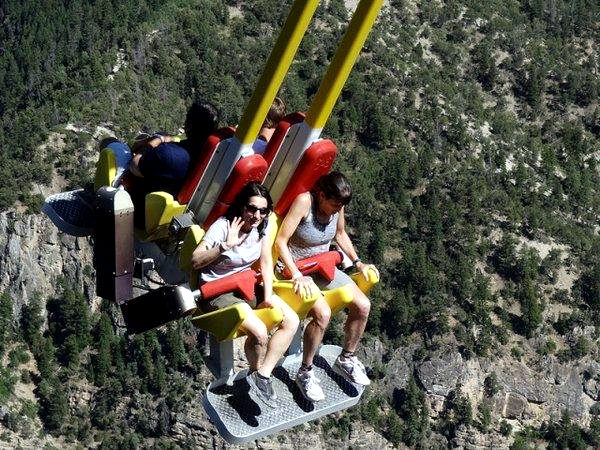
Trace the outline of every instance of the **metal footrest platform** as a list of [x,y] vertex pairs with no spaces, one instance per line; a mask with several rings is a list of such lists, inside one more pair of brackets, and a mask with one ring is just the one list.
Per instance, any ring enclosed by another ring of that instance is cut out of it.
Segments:
[[71,191],[64,192],[52,195],[46,198],[41,211],[49,217],[59,230],[68,234],[75,236],[87,236],[93,234],[95,221],[93,205],[93,194],[83,189],[79,189]]
[[224,384],[222,380],[215,381],[209,385],[203,401],[204,408],[223,438],[229,443],[240,444],[283,430],[355,405],[362,395],[364,387],[349,382],[332,370],[333,363],[341,351],[340,347],[332,345],[323,345],[315,358],[313,366],[317,377],[321,380],[321,386],[325,394],[325,400],[315,403],[305,399],[295,382],[296,373],[301,364],[302,354],[289,356],[273,372],[273,386],[277,394],[279,405],[274,409],[263,404],[250,390],[250,386],[246,380],[247,371],[242,371],[235,376],[232,386]]

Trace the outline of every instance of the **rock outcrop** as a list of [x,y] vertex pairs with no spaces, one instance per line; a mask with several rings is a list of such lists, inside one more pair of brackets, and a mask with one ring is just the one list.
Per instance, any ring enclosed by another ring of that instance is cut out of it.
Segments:
[[37,293],[46,299],[56,293],[57,280],[62,276],[82,289],[90,300],[94,298],[95,287],[93,277],[91,242],[86,238],[78,238],[60,233],[49,219],[43,215],[24,214],[13,211],[0,213],[0,289],[9,293],[14,298],[14,309],[17,314],[23,305]]

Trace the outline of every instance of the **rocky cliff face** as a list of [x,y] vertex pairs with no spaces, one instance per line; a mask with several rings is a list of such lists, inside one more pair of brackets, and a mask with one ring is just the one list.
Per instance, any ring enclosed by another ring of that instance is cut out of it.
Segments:
[[14,300],[14,312],[19,312],[21,308],[36,292],[44,298],[53,296],[58,277],[65,277],[83,290],[90,299],[94,298],[95,286],[93,280],[91,241],[86,238],[77,238],[60,233],[46,216],[20,213],[15,211],[8,211],[0,214],[0,289],[9,292]]

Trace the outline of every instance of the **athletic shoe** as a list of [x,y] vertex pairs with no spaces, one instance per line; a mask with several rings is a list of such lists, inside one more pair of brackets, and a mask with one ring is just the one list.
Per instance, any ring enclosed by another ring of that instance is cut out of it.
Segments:
[[271,408],[275,408],[278,406],[277,401],[277,396],[274,390],[272,385],[272,381],[271,377],[266,379],[258,375],[257,370],[248,375],[247,380],[252,390],[261,401],[267,406]]
[[312,402],[317,402],[323,400],[325,397],[322,389],[320,386],[320,380],[316,376],[312,368],[309,370],[298,370],[296,377],[296,383],[303,395],[306,399]]
[[342,357],[340,354],[333,365],[333,370],[351,382],[365,386],[372,384],[366,373],[364,365],[360,362],[356,356],[346,357]]

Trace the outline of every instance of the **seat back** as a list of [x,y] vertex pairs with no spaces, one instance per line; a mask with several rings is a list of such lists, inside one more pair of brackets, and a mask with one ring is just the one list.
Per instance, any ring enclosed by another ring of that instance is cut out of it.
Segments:
[[220,217],[224,215],[229,207],[243,187],[250,182],[260,182],[264,179],[267,169],[267,163],[261,155],[254,154],[239,160],[234,167],[221,192],[217,201],[203,224],[204,229],[208,229],[212,223]]
[[208,137],[202,148],[201,152],[197,155],[194,155],[192,163],[184,184],[178,193],[177,200],[180,204],[186,204],[190,201],[215,150],[221,141],[230,138],[234,135],[235,131],[234,127],[226,127],[218,130]]
[[321,140],[312,144],[304,153],[296,169],[274,209],[278,216],[283,217],[296,197],[300,194],[311,190],[318,179],[330,171],[337,153],[337,149],[334,143],[330,140]]
[[291,126],[297,123],[304,122],[305,114],[301,112],[296,112],[287,115],[281,119],[267,145],[263,156],[269,167],[270,167],[278,151],[281,147],[284,140],[288,135]]

